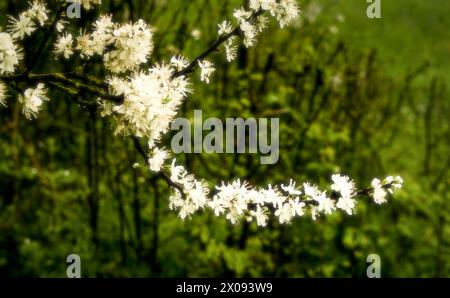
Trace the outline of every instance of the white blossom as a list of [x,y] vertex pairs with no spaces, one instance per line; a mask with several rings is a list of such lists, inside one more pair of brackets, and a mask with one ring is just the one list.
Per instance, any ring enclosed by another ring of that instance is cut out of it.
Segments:
[[239,23],[242,23],[243,21],[247,21],[247,19],[251,17],[252,13],[251,11],[247,11],[243,8],[239,8],[234,11],[233,16],[237,19]]
[[228,34],[232,32],[233,28],[231,24],[227,21],[223,21],[222,23],[218,25],[218,34],[219,36],[223,36]]
[[172,57],[170,62],[173,67],[178,71],[180,71],[185,68],[189,65],[189,60],[186,58],[180,55],[176,56],[174,56]]
[[296,196],[301,195],[302,192],[296,187],[296,182],[291,179],[290,180],[288,185],[286,185],[282,184],[281,186],[282,190],[288,193],[288,194]]
[[387,194],[387,192],[383,187],[382,183],[381,182],[378,178],[376,178],[372,180],[371,184],[373,188],[373,196],[375,203],[380,204],[382,204],[386,202],[386,200],[385,198]]
[[303,183],[304,194],[312,199],[315,199],[317,195],[318,197],[319,192],[317,186],[311,184],[307,182]]
[[388,191],[392,193],[393,193],[393,189],[399,189],[402,187],[403,183],[403,179],[399,176],[394,177],[390,176],[389,176],[385,179],[385,183],[391,186],[389,188],[388,186]]
[[44,102],[49,100],[47,96],[47,90],[43,83],[38,83],[37,88],[32,88],[26,89],[23,95],[19,95],[18,101],[23,105],[22,111],[24,115],[29,119],[36,117],[39,112],[40,108]]
[[48,11],[45,5],[45,3],[39,0],[36,0],[29,4],[31,6],[28,11],[25,12],[26,15],[32,19],[38,22],[41,27],[43,26],[48,19]]
[[[284,193],[280,192],[278,186],[273,186],[269,184],[267,188],[255,189],[247,181],[236,180],[232,182],[222,182],[220,186],[215,186],[216,192],[211,199],[207,195],[206,185],[194,188],[195,183],[200,183],[181,166],[176,166],[174,160],[171,169],[171,179],[183,186],[185,197],[183,197],[178,189],[173,193],[170,199],[170,208],[179,210],[179,217],[184,218],[188,217],[201,208],[209,207],[216,216],[224,215],[232,224],[236,224],[243,218],[250,222],[256,220],[257,226],[265,226],[269,217],[269,205],[274,208],[273,216],[277,218],[280,224],[290,223],[294,217],[304,216],[307,206],[310,206],[311,215],[314,221],[321,214],[330,215],[338,208],[346,211],[349,215],[353,215],[356,202],[352,197],[357,193],[353,190],[354,184],[347,176],[337,175],[332,176],[334,182],[332,188],[335,192],[344,193],[336,204],[334,199],[328,196],[327,191],[319,191],[317,187],[307,182],[303,183],[303,191],[296,187],[296,183],[291,179],[288,185],[280,185]],[[387,180],[401,182],[399,178],[390,178]],[[194,196],[199,196],[201,200],[195,200]],[[353,196],[345,196],[345,193],[351,193]],[[352,191],[348,192],[349,187]]]
[[173,182],[183,187],[183,195],[177,188],[169,199],[170,202],[169,207],[173,210],[179,210],[179,216],[181,219],[185,219],[200,209],[205,207],[207,203],[209,191],[208,187],[204,182],[196,180],[193,175],[188,174],[186,170],[181,166],[176,165],[176,160],[174,159],[171,166],[171,175],[170,177]]
[[56,24],[56,28],[57,32],[62,32],[65,28],[66,24],[68,24],[68,22],[66,20],[63,19],[59,20]]
[[23,39],[26,35],[27,36],[31,35],[36,29],[35,25],[32,19],[24,13],[23,13],[19,15],[18,19],[14,19],[16,18],[10,16],[10,24],[8,28],[8,29],[11,34],[13,38]]
[[183,75],[173,79],[171,77],[175,70],[169,66],[163,64],[157,65],[145,72],[140,72],[133,74],[129,80],[115,79],[109,81],[116,94],[123,94],[125,98],[124,102],[120,105],[114,107],[113,110],[119,117],[119,123],[116,129],[116,133],[124,135],[133,135],[137,137],[148,137],[150,144],[154,144],[164,134],[169,130],[170,124],[176,115],[179,107],[188,91],[188,80]]
[[257,11],[260,9],[268,11],[272,11],[276,9],[278,6],[277,1],[275,0],[250,0],[249,5],[252,10]]
[[204,61],[198,61],[199,66],[201,71],[201,81],[206,83],[209,84],[211,75],[215,70],[212,63],[206,60],[202,60]]
[[54,51],[56,56],[63,55],[67,60],[73,53],[73,48],[72,50],[73,42],[73,38],[71,34],[66,34],[59,36],[56,42],[54,47]]
[[80,57],[83,58],[88,58],[94,55],[94,52],[92,44],[91,37],[86,31],[82,30],[80,30],[80,34],[76,37],[76,45],[75,49],[79,51],[80,51]]
[[318,212],[323,213],[329,215],[333,214],[332,213],[336,208],[334,201],[330,198],[328,197],[326,192],[319,192],[313,199],[318,202],[317,211]]
[[169,156],[168,152],[166,150],[158,148],[155,148],[152,153],[151,157],[148,161],[150,169],[151,170],[155,172],[160,172],[164,163]]
[[292,209],[293,216],[303,216],[304,214],[304,208],[306,205],[303,201],[302,203],[298,197],[293,200],[290,200],[290,204]]
[[353,215],[355,206],[355,200],[351,198],[347,197],[340,197],[337,204],[336,203],[336,207],[345,211],[350,215]]
[[0,106],[6,106],[7,90],[6,85],[2,82],[0,80]]
[[113,34],[113,32],[115,25],[112,21],[112,15],[101,15],[98,20],[94,24],[94,30],[91,35],[91,41],[90,46],[95,54],[99,55],[103,55],[106,47],[111,44],[115,41]]
[[292,207],[290,204],[286,203],[279,208],[279,209],[275,211],[275,216],[278,216],[279,220],[280,223],[282,224],[289,223],[291,220],[293,216]]
[[253,46],[255,41],[256,33],[257,35],[256,27],[249,22],[244,20],[240,24],[240,28],[242,31],[244,35],[244,44],[247,48]]
[[262,200],[266,203],[268,204],[272,204],[273,207],[276,208],[280,209],[286,200],[286,197],[282,195],[276,186],[274,188],[270,183],[267,188],[268,189],[264,189],[260,190],[260,195],[262,196]]
[[258,226],[265,227],[267,224],[268,217],[267,214],[267,207],[260,207],[262,206],[258,204],[255,210],[250,211],[250,215],[255,218]]
[[236,59],[237,55],[237,46],[233,44],[233,38],[230,38],[228,42],[225,43],[226,57],[227,61],[230,62],[234,61]]
[[0,32],[0,74],[6,74],[13,73],[20,60],[23,58],[23,55],[18,47],[14,44],[14,40],[10,34]]
[[146,62],[153,50],[153,34],[151,29],[143,20],[139,20],[135,23],[123,24],[117,24],[113,22],[111,15],[102,15],[94,24],[94,29],[92,33],[88,33],[82,30],[76,39],[77,43],[76,50],[79,50],[81,58],[89,58],[94,55],[103,55],[104,64],[107,69],[114,73],[121,73],[132,70],[136,70],[138,66]]
[[255,24],[257,31],[262,32],[267,27],[268,19],[268,18],[263,15],[261,15],[256,18],[256,24]]
[[352,215],[354,211],[355,205],[355,201],[352,197],[356,194],[355,191],[355,184],[349,177],[340,175],[341,174],[332,175],[333,185],[331,185],[331,189],[339,193],[341,197],[339,199],[336,207],[345,211],[350,215]]
[[355,193],[355,183],[347,176],[343,176],[339,174],[335,174],[337,175],[332,175],[332,179],[333,183],[331,186],[331,189],[339,193],[342,197],[349,198],[353,197]]
[[[281,28],[283,28],[291,23],[298,17],[299,13],[298,5],[296,1],[297,0],[280,0],[277,9],[274,10],[275,15],[278,21]],[[270,12],[273,13],[273,11]]]
[[115,73],[121,73],[125,71],[134,69],[141,64],[146,62],[153,49],[152,32],[148,25],[143,20],[139,20],[134,24],[125,24],[114,29],[112,33],[114,49],[104,55],[104,60],[106,68]]

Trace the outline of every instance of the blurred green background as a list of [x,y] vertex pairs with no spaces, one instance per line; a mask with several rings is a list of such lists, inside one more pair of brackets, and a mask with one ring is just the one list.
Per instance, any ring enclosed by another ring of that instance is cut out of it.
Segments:
[[[382,19],[367,19],[365,0],[300,0],[303,14],[299,22],[282,31],[274,24],[260,36],[257,46],[249,50],[240,48],[238,62],[227,64],[222,53],[211,57],[217,68],[210,85],[200,83],[197,75],[192,77],[194,93],[189,96],[179,115],[193,119],[193,109],[203,109],[203,117],[280,117],[280,160],[275,166],[261,166],[257,155],[189,154],[176,156],[189,170],[213,185],[223,180],[245,178],[255,185],[286,182],[290,178],[326,185],[331,174],[337,172],[349,174],[363,187],[374,177],[401,175],[405,181],[404,187],[387,205],[377,206],[368,199],[362,199],[353,218],[340,213],[313,221],[309,218],[301,218],[286,226],[272,221],[266,229],[244,223],[234,226],[206,211],[183,223],[168,207],[168,187],[145,169],[133,169],[131,165],[140,160],[129,140],[114,136],[110,122],[80,109],[69,96],[55,91],[38,120],[28,121],[21,115],[21,107],[13,97],[7,108],[0,108],[0,277],[65,277],[67,255],[75,253],[81,256],[82,277],[364,277],[367,268],[366,257],[373,252],[381,256],[383,277],[450,277],[450,105],[448,88],[450,64],[450,2],[446,0],[382,0]],[[216,37],[217,24],[226,18],[231,20],[232,10],[242,4],[241,0],[104,1],[100,9],[82,15],[82,19],[71,22],[70,29],[75,35],[81,26],[89,26],[100,12],[112,12],[116,21],[144,19],[155,28],[155,49],[151,62],[167,60],[174,54],[181,53],[191,59],[203,51]],[[81,62],[75,58],[69,63],[58,61],[50,54],[39,59],[35,72],[68,71]],[[3,0],[0,4],[0,15],[15,14],[22,8],[16,2]],[[41,35],[26,40],[25,50],[32,51]],[[89,66],[85,70],[100,77],[105,75],[99,67]],[[7,19],[2,17],[0,24],[4,29]]]

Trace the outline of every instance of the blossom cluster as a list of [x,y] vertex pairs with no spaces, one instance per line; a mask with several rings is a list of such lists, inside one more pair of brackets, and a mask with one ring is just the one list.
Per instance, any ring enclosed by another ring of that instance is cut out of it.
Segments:
[[[278,21],[281,28],[283,28],[298,18],[300,12],[296,0],[250,0],[249,5],[249,11],[242,7],[234,11],[233,15],[237,22],[239,31],[243,38],[243,45],[248,48],[254,46],[257,37],[267,26],[268,18],[262,13],[267,12]],[[236,36],[232,34],[235,30],[230,22],[226,20],[218,25],[218,33],[219,37],[228,37],[224,44],[227,62],[231,62],[235,60],[237,56],[237,50],[238,44],[235,42]],[[201,76],[201,80],[209,84],[209,77],[214,70],[211,63],[209,61],[206,67],[200,65],[202,71]]]
[[[170,199],[170,209],[179,211],[179,217],[183,219],[187,218],[201,209],[211,209],[216,216],[224,215],[233,225],[243,220],[250,222],[255,221],[258,226],[266,226],[271,215],[277,218],[280,224],[290,223],[296,217],[301,217],[308,213],[315,221],[319,215],[330,215],[338,209],[345,211],[349,215],[354,215],[356,208],[356,198],[359,194],[355,187],[355,183],[349,177],[338,174],[332,176],[331,192],[319,190],[318,186],[306,182],[297,187],[296,182],[291,179],[288,184],[277,186],[269,185],[265,188],[255,188],[245,181],[236,180],[229,183],[222,182],[220,186],[215,186],[215,193],[210,199],[209,195],[210,191],[204,182],[196,180],[194,176],[188,173],[182,166],[176,165],[176,160],[174,159],[171,166],[171,179],[184,190],[175,189]],[[382,181],[376,178],[372,182],[373,187],[367,190],[377,204],[385,203],[388,191],[392,194],[394,190],[402,187],[403,181],[401,177],[390,177]]]
[[143,71],[134,73],[129,79],[125,79],[115,76],[111,77],[108,82],[114,95],[124,95],[124,100],[122,104],[114,106],[110,105],[107,114],[114,114],[120,119],[115,132],[122,135],[130,135],[142,138],[147,137],[149,141],[149,147],[152,148],[155,144],[170,128],[170,124],[176,115],[179,107],[188,92],[188,81],[183,75],[173,79],[171,78],[175,70],[174,65],[158,64],[145,72]]
[[36,88],[29,88],[25,90],[24,94],[19,96],[18,100],[22,105],[23,114],[29,119],[31,119],[37,115],[41,107],[44,102],[50,100],[47,96],[47,90],[42,82],[37,84]]
[[140,64],[146,63],[153,49],[152,30],[143,20],[139,20],[135,23],[121,24],[113,22],[111,15],[102,15],[94,24],[92,33],[82,32],[76,37],[75,46],[73,45],[74,41],[72,35],[67,33],[60,35],[54,47],[54,51],[57,56],[62,55],[67,59],[73,54],[75,50],[79,51],[80,56],[87,59],[95,55],[103,56],[103,59],[106,69],[113,73],[121,73],[132,70],[136,70]]
[[6,74],[13,73],[23,56],[19,47],[15,44],[12,36],[8,33],[0,32],[0,75]]
[[13,38],[23,39],[24,37],[32,34],[38,27],[42,27],[48,19],[48,11],[46,7],[45,3],[39,0],[35,0],[34,2],[30,3],[29,9],[19,15],[17,19],[11,16],[10,17],[10,24],[8,30],[11,34]]
[[[191,62],[181,55],[171,57],[169,62],[156,63],[151,67],[143,69],[153,51],[153,33],[151,27],[142,20],[132,23],[115,23],[111,15],[102,15],[94,23],[91,31],[81,30],[77,33],[65,31],[67,20],[57,19],[55,30],[60,33],[53,45],[54,56],[69,59],[75,54],[85,61],[99,55],[108,74],[105,81],[111,95],[122,99],[119,103],[100,98],[98,102],[103,106],[102,115],[117,118],[116,134],[146,139],[150,153],[147,162],[150,171],[161,173],[170,154],[158,145],[162,137],[168,130],[187,94],[191,92],[187,75],[193,68],[199,66],[201,82],[209,83],[215,70],[214,64],[203,55]],[[205,181],[199,180],[173,159],[168,177],[173,190],[169,200],[169,207],[178,212],[180,218],[186,219],[200,210],[209,209],[217,216],[224,215],[233,225],[243,220],[256,222],[258,226],[266,226],[271,217],[276,217],[281,224],[290,223],[294,218],[309,215],[314,221],[319,216],[333,214],[337,209],[352,215],[356,212],[357,198],[360,194],[371,195],[376,204],[386,203],[388,194],[401,187],[403,182],[400,177],[388,177],[383,180],[373,179],[371,187],[363,191],[357,190],[355,182],[347,176],[336,174],[331,177],[332,182],[329,190],[320,190],[318,186],[307,182],[298,185],[291,179],[288,184],[270,185],[264,188],[253,187],[246,181],[223,182],[212,190]],[[224,44],[227,61],[231,62],[237,58],[237,37],[241,36],[245,47],[251,47],[255,44],[257,36],[266,28],[268,21],[267,15],[272,16],[282,28],[293,22],[299,15],[299,9],[295,0],[250,0],[247,8],[236,9],[233,14],[236,27],[229,21],[224,21],[218,25],[218,45]],[[14,74],[24,56],[18,42],[49,22],[49,11],[42,0],[35,0],[16,18],[11,17],[7,32],[0,32],[0,75]],[[18,97],[24,115],[29,119],[35,118],[48,98],[46,85],[39,81],[36,86],[27,88]],[[102,0],[74,0],[68,2],[79,3],[86,9],[90,9]],[[5,82],[0,81],[0,105],[6,105],[7,90]],[[216,48],[212,48],[205,53],[213,52]],[[13,85],[16,91],[21,90]]]
[[[9,24],[6,32],[0,32],[0,75],[9,74],[14,73],[16,69],[23,57],[22,49],[17,44],[17,42],[32,34],[38,27],[43,27],[49,19],[48,14],[49,12],[44,2],[39,0],[35,0],[29,3],[29,8],[25,11],[19,14],[18,19],[9,15]],[[48,101],[47,90],[44,84],[40,83],[34,88],[27,88],[23,94],[19,95],[18,99],[22,106],[23,114],[30,119],[36,116],[40,109],[44,101]],[[0,105],[6,106],[5,100],[7,96],[7,92],[5,84],[0,81]]]

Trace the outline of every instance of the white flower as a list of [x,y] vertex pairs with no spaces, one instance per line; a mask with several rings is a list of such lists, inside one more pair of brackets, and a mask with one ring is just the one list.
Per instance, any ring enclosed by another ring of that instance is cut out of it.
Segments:
[[150,169],[151,170],[155,172],[160,172],[164,163],[169,156],[168,152],[167,151],[163,149],[155,148],[152,153],[152,156],[148,161]]
[[0,80],[0,106],[6,106],[7,90],[6,85],[2,82]]
[[24,57],[23,56],[18,47],[14,44],[12,36],[9,34],[0,32],[0,74],[6,74],[13,73],[20,60]]
[[182,76],[171,79],[174,70],[170,67],[165,65],[156,65],[147,72],[136,73],[127,81],[119,79],[110,80],[111,86],[115,94],[123,94],[125,98],[124,102],[113,109],[119,118],[120,122],[116,130],[116,134],[127,135],[133,135],[137,137],[148,137],[150,148],[157,141],[169,130],[170,124],[176,115],[179,107],[188,91],[188,81]]
[[251,198],[250,193],[250,189],[247,182],[240,183],[242,182],[239,179],[231,183],[224,183],[220,186],[216,186],[217,192],[213,199],[214,202],[212,207],[215,209],[215,213],[218,213],[222,212],[227,213],[227,217],[232,223],[236,223],[248,208]]
[[303,216],[304,214],[304,210],[305,204],[304,202],[300,202],[300,200],[298,197],[294,199],[296,200],[290,200],[290,204],[292,209],[293,216],[297,215],[298,216]]
[[297,188],[296,187],[296,183],[291,178],[289,181],[289,185],[286,185],[288,186],[282,184],[281,186],[282,190],[289,194],[290,195],[296,196],[301,195],[301,191]]
[[56,42],[54,47],[54,51],[56,56],[63,55],[67,60],[73,53],[72,46],[73,42],[73,38],[71,34],[65,34],[60,36],[59,36]]
[[252,10],[256,11],[260,9],[261,5],[261,0],[250,0],[249,2],[249,6]]
[[214,196],[213,199],[208,202],[208,206],[213,210],[215,215],[218,216],[221,214],[223,214],[225,211],[225,207],[224,207],[222,198],[218,196]]
[[286,203],[282,205],[282,207],[277,210],[276,209],[275,216],[279,216],[279,221],[281,224],[288,223],[290,222],[293,216],[293,212],[292,205],[287,203]]
[[184,192],[184,197],[177,188],[169,199],[170,201],[169,207],[174,210],[178,209],[180,218],[185,219],[198,210],[205,207],[208,202],[208,198],[209,190],[206,184],[195,179],[194,175],[189,175],[185,169],[181,166],[176,166],[176,160],[174,159],[171,166],[171,180],[181,186]]
[[101,15],[98,19],[94,24],[94,31],[95,35],[99,36],[103,39],[104,39],[110,35],[114,26],[114,24],[112,21],[112,16],[110,15]]
[[390,186],[388,189],[389,192],[392,193],[393,193],[393,188],[395,189],[399,189],[401,188],[403,183],[403,179],[399,176],[394,177],[390,176],[388,176],[385,180],[385,184],[390,185]]
[[239,8],[234,11],[233,16],[237,19],[239,23],[242,23],[243,21],[247,21],[247,19],[251,17],[252,13],[251,11],[247,11],[243,8]]
[[331,186],[331,189],[337,192],[339,192],[342,197],[346,198],[350,198],[354,196],[355,194],[355,184],[349,177],[340,175],[341,174],[335,174],[337,175],[332,175],[332,179],[333,183]]
[[337,192],[341,195],[336,206],[336,207],[345,211],[350,215],[352,215],[354,211],[355,205],[355,200],[351,198],[356,194],[355,189],[355,185],[353,181],[349,177],[340,175],[341,174],[332,175],[333,184],[331,185],[331,189]]
[[[152,32],[148,25],[142,20],[140,20],[134,24],[125,24],[113,30],[113,41],[114,49],[104,55],[104,60],[106,68],[115,73],[121,73],[130,70],[136,69],[140,64],[145,63],[153,50]],[[99,45],[102,49],[104,45],[102,41]],[[96,39],[92,40],[95,42]]]
[[345,211],[350,215],[352,215],[354,211],[355,205],[355,200],[348,197],[343,197],[339,198],[338,202],[336,205],[336,207]]
[[170,62],[173,67],[178,71],[180,71],[185,68],[189,65],[189,60],[186,58],[180,55],[178,56],[174,56],[172,57]]
[[303,187],[305,196],[307,196],[313,199],[319,194],[319,192],[317,186],[311,184],[307,182],[303,184]]
[[38,0],[35,0],[31,5],[30,9],[24,13],[32,19],[37,21],[41,27],[43,26],[48,19],[48,11],[44,3]]
[[81,58],[88,58],[94,55],[94,49],[90,34],[89,34],[82,30],[80,33],[80,35],[76,37],[76,44],[77,42],[76,50],[78,50],[82,53],[80,53]]
[[201,70],[201,81],[206,83],[209,84],[211,75],[215,70],[212,63],[206,60],[202,60],[204,61],[198,61],[199,66]]
[[286,201],[286,197],[283,196],[276,187],[271,187],[273,186],[269,184],[267,189],[263,189],[260,191],[260,195],[264,198],[264,202],[268,204],[272,204],[274,208],[276,208],[280,209],[285,201]]
[[313,199],[318,202],[317,211],[318,212],[324,213],[330,215],[336,208],[334,201],[331,198],[327,197],[327,196],[326,192],[319,192]]
[[237,46],[233,45],[233,38],[231,38],[225,43],[226,57],[226,58],[228,62],[231,62],[236,59],[237,55]]
[[35,25],[31,18],[24,13],[23,13],[21,14],[20,14],[18,19],[16,19],[10,16],[10,24],[8,28],[10,33],[11,33],[13,38],[23,39],[26,35],[32,35],[30,34],[36,30],[36,29]]
[[247,48],[253,46],[254,44],[255,38],[257,33],[256,30],[255,26],[253,26],[250,22],[243,20],[240,24],[240,28],[242,31],[244,35],[244,44]]
[[223,36],[228,34],[232,32],[233,28],[231,24],[227,21],[223,21],[222,23],[218,25],[218,34],[219,36]]
[[34,88],[30,88],[24,91],[24,95],[19,95],[18,101],[23,105],[23,114],[29,119],[36,117],[44,101],[48,101],[49,100],[47,96],[47,91],[44,84],[38,83],[37,87],[33,89]]
[[250,5],[249,5],[252,10],[257,11],[260,9],[267,11],[275,11],[278,7],[277,1],[275,0],[250,0]]
[[65,20],[59,20],[56,24],[56,29],[58,32],[62,32],[65,28],[65,27],[68,22]]
[[250,215],[254,217],[255,217],[258,226],[265,227],[267,224],[267,218],[268,220],[267,212],[267,208],[265,207],[260,207],[262,206],[258,204],[255,211],[250,211]]
[[256,18],[256,24],[255,24],[258,31],[261,32],[267,27],[268,19],[263,15],[261,15]]
[[386,202],[386,200],[385,198],[387,194],[386,190],[384,189],[382,184],[380,180],[376,178],[374,178],[371,184],[373,188],[373,196],[375,203],[380,204],[382,204]]
[[280,0],[277,9],[271,11],[272,15],[274,13],[278,21],[281,28],[283,28],[287,25],[294,21],[298,17],[299,13],[298,5],[296,0]]
[[94,24],[94,30],[90,36],[91,40],[89,44],[92,52],[99,55],[103,55],[105,48],[115,42],[114,36],[113,35],[113,31],[115,27],[114,23],[112,21],[112,15],[102,15]]

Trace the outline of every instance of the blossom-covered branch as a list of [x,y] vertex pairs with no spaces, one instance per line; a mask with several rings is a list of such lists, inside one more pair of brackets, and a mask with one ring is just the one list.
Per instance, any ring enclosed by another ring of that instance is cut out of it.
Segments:
[[[71,32],[66,25],[68,21],[63,18],[63,8],[57,10],[53,19],[49,18],[50,12],[43,0],[34,0],[29,7],[16,18],[10,16],[10,23],[6,32],[0,32],[0,105],[8,106],[8,86],[19,93],[18,100],[22,106],[23,114],[30,119],[37,118],[44,103],[49,100],[46,84],[72,94],[82,94],[92,98],[91,104],[100,104],[102,117],[108,117],[114,121],[116,134],[132,138],[137,151],[145,160],[150,170],[157,173],[173,190],[169,200],[171,209],[177,210],[180,217],[184,219],[203,209],[211,209],[215,215],[223,215],[234,224],[242,220],[256,221],[259,226],[265,226],[271,213],[282,223],[289,223],[294,217],[310,214],[314,220],[318,215],[329,215],[339,208],[350,215],[355,214],[356,196],[372,196],[377,204],[384,203],[389,192],[402,186],[402,178],[373,179],[371,187],[359,191],[349,177],[338,174],[332,176],[332,183],[328,191],[319,190],[318,186],[306,182],[297,187],[293,179],[286,185],[269,185],[264,188],[253,187],[247,182],[238,180],[211,187],[207,182],[198,180],[181,166],[176,164],[176,160],[169,161],[170,153],[161,145],[161,139],[168,131],[181,106],[188,94],[194,92],[188,76],[199,66],[201,82],[210,83],[215,69],[214,64],[206,58],[224,45],[226,60],[230,62],[236,59],[239,45],[238,36],[242,37],[242,45],[248,48],[255,45],[257,37],[267,26],[269,16],[274,18],[282,29],[299,17],[299,9],[296,0],[248,0],[248,8],[241,7],[233,12],[234,21],[225,20],[218,25],[218,38],[209,48],[191,61],[181,55],[156,63],[150,68],[145,67],[154,49],[153,30],[143,19],[128,23],[116,23],[111,15],[102,15],[88,28],[84,28],[78,32]],[[50,38],[50,34],[60,32],[52,48],[56,59],[69,59],[76,56],[84,62],[101,61],[102,70],[108,75],[101,78],[76,72],[43,74],[33,73],[32,68]],[[21,46],[22,40],[34,33],[39,28],[46,33],[33,60],[20,70],[21,62],[26,56]],[[92,9],[102,0],[75,0],[86,9]],[[23,91],[18,84],[27,84]],[[144,149],[141,142],[149,144]]]

